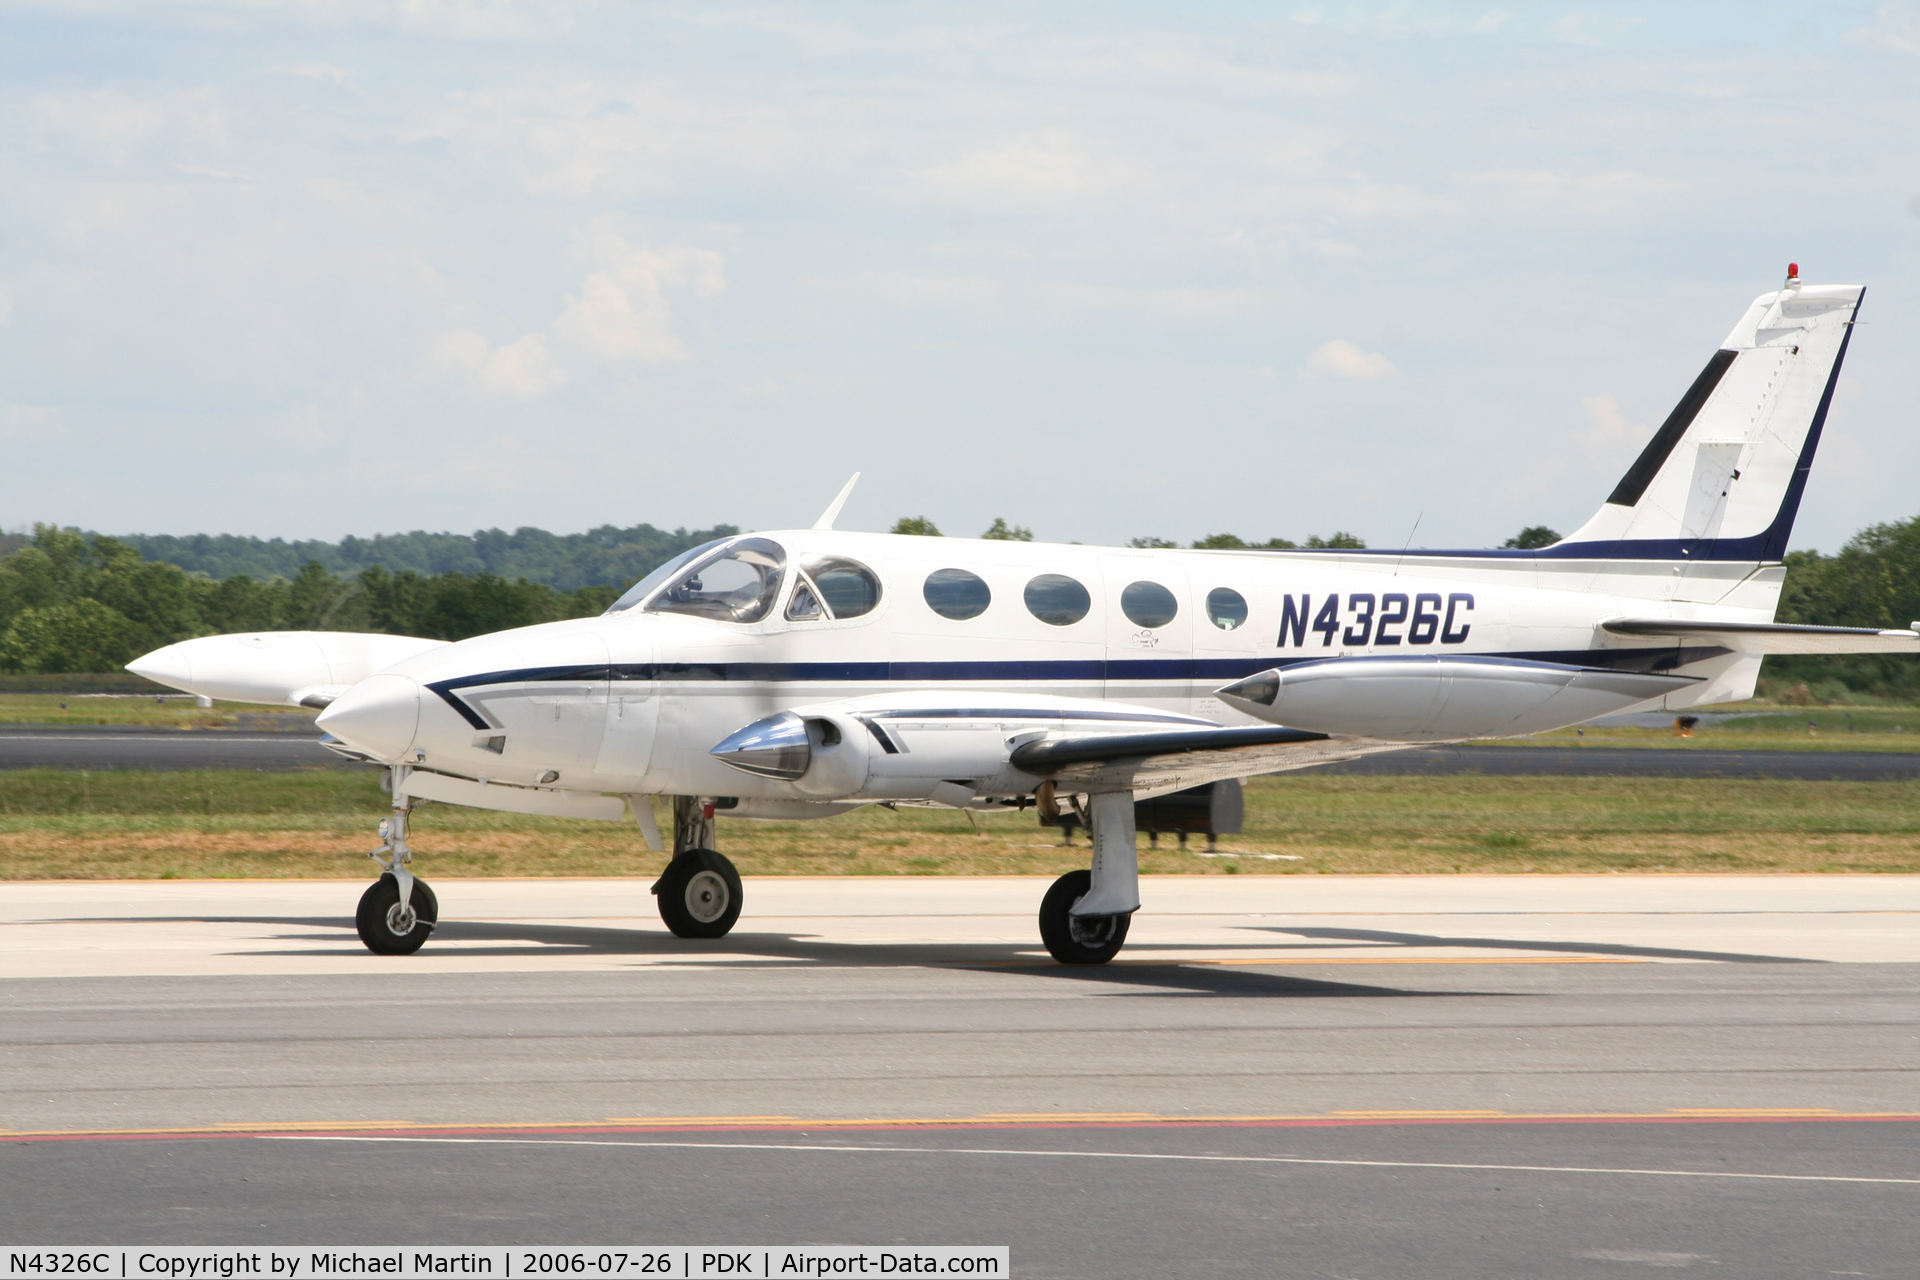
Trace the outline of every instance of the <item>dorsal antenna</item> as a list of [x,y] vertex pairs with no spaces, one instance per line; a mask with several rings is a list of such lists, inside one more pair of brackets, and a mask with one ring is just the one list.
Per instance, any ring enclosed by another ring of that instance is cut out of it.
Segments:
[[861,473],[855,472],[812,526],[816,530],[831,530],[836,520],[854,488],[860,478]]

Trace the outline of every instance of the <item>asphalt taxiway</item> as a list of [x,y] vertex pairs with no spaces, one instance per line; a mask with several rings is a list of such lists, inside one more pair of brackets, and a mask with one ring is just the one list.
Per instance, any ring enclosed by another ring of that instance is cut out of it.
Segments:
[[1920,877],[1279,877],[1149,877],[1132,941],[1114,966],[1076,971],[1047,963],[1033,938],[1034,879],[750,880],[743,924],[714,944],[673,940],[652,916],[645,881],[439,881],[443,928],[417,957],[377,958],[359,948],[346,915],[359,886],[344,882],[15,883],[0,900],[0,1239],[215,1242],[876,1242],[1010,1243],[1017,1276],[1595,1276],[1692,1267],[1728,1275],[1910,1275],[1920,1230]]
[[[1372,776],[1573,776],[1718,777],[1863,781],[1920,780],[1920,753],[1831,750],[1731,750],[1712,748],[1624,748],[1486,744],[1415,748],[1326,766],[1315,772]],[[232,769],[276,771],[321,767],[362,768],[322,748],[312,733],[258,730],[148,730],[107,727],[0,727],[0,771],[27,768],[92,769]]]

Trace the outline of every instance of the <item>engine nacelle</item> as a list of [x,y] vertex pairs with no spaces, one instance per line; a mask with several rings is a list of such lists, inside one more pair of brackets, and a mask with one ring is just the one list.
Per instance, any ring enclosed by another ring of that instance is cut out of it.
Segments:
[[973,693],[944,695],[886,694],[793,708],[744,726],[711,749],[712,755],[738,770],[784,783],[794,796],[811,800],[926,801],[955,806],[1029,792],[1039,779],[1010,765],[1012,750],[1035,739],[1092,733],[1163,732],[1172,727],[1213,727],[1213,722],[1143,707],[1047,695]]
[[795,795],[821,801],[849,797],[862,791],[869,773],[870,741],[865,727],[845,712],[827,707],[784,712],[753,722],[725,738],[709,753],[737,770],[787,783]]
[[1442,658],[1335,658],[1268,670],[1217,691],[1225,703],[1270,723],[1319,732],[1396,741],[1447,741],[1532,734],[1584,722],[1699,683],[1694,677],[1588,668],[1515,659],[1463,657]]

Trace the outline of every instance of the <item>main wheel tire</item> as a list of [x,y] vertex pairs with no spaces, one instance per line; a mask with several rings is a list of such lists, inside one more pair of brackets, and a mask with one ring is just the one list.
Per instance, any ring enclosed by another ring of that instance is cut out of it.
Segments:
[[407,955],[419,950],[437,923],[438,913],[437,897],[424,881],[415,878],[411,897],[412,917],[410,921],[401,914],[398,881],[391,872],[385,872],[362,895],[356,913],[356,928],[363,943],[373,953],[383,955]]
[[1049,953],[1062,964],[1094,965],[1107,963],[1119,952],[1127,936],[1131,914],[1072,917],[1071,906],[1091,890],[1091,871],[1077,869],[1058,878],[1044,896],[1037,915],[1041,937]]
[[741,881],[731,861],[713,850],[691,850],[673,859],[655,888],[660,916],[671,932],[682,938],[720,938],[729,932],[740,916],[743,894]]

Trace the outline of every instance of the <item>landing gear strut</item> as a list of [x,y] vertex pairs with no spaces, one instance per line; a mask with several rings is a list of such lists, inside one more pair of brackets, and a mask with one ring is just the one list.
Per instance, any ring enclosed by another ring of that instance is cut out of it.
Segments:
[[1039,929],[1048,952],[1063,964],[1106,964],[1124,945],[1133,912],[1139,908],[1137,856],[1133,799],[1130,792],[1109,792],[1090,796],[1088,822],[1094,839],[1093,869],[1070,872],[1057,879],[1043,898],[1039,911]]
[[714,842],[713,808],[696,797],[674,796],[674,834],[673,857],[653,889],[661,918],[671,932],[682,938],[718,938],[728,933],[739,917],[743,896],[740,878],[732,863],[711,847]]
[[382,866],[382,874],[362,895],[355,915],[356,929],[364,945],[377,955],[406,955],[418,951],[438,922],[438,903],[431,888],[407,869],[413,855],[406,837],[411,801],[405,790],[407,768],[397,765],[392,772],[392,812],[378,827],[383,846],[368,855]]

